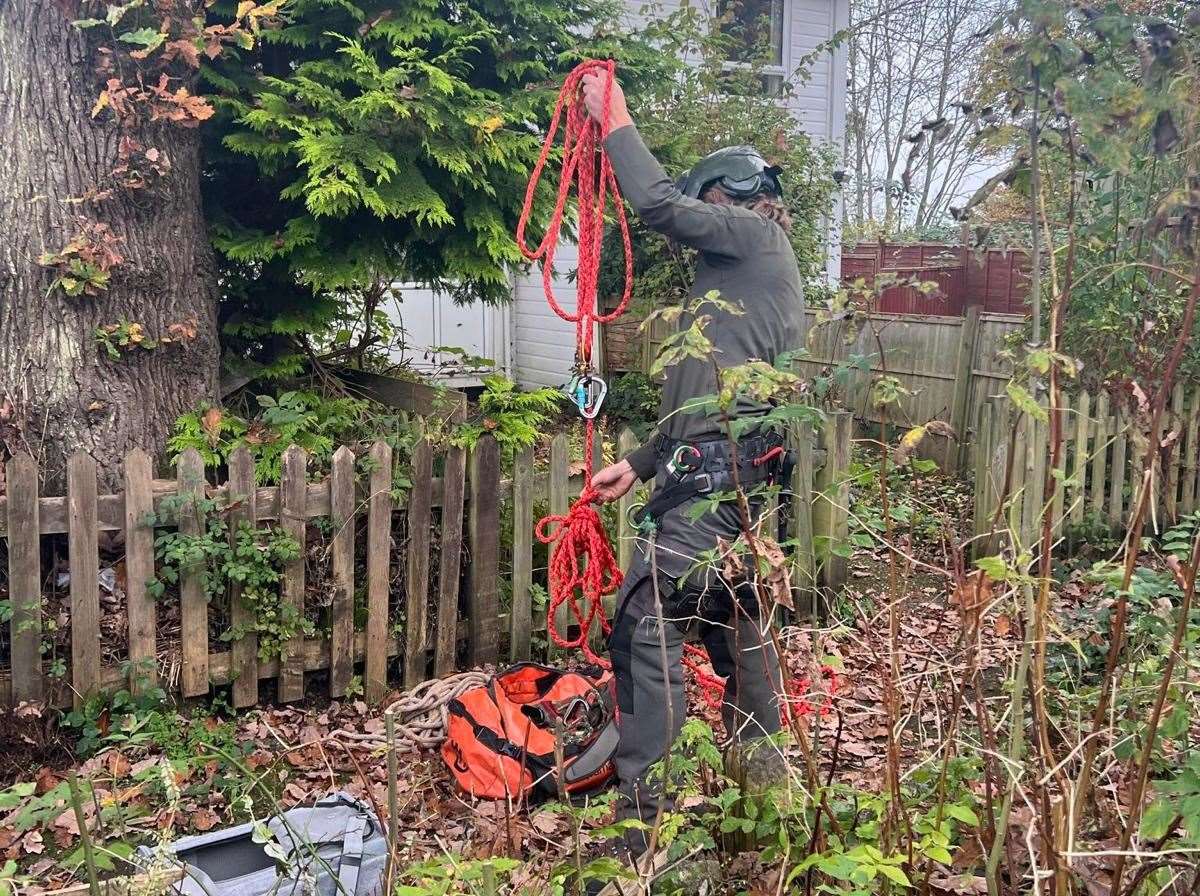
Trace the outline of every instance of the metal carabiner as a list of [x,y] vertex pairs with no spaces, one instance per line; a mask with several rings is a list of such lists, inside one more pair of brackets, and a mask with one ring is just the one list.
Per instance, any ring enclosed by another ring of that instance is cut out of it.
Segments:
[[581,416],[585,419],[592,420],[598,416],[607,394],[607,384],[602,378],[593,374],[587,373],[580,375],[574,375],[567,385],[566,392],[576,406]]

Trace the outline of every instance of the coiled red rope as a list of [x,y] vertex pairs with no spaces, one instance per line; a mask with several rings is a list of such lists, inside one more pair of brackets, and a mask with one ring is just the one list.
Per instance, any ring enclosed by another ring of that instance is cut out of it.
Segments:
[[[569,73],[560,91],[539,157],[531,174],[516,232],[516,240],[525,258],[542,263],[543,292],[554,314],[576,326],[577,374],[590,374],[595,327],[615,320],[627,309],[632,291],[633,257],[629,226],[615,173],[602,144],[607,136],[615,62],[608,60],[587,60]],[[598,494],[591,484],[595,420],[585,419],[583,490],[565,515],[549,515],[538,522],[535,532],[540,541],[552,546],[549,564],[550,595],[546,627],[553,644],[564,649],[579,649],[589,661],[610,669],[611,663],[593,651],[588,640],[593,623],[607,636],[612,628],[604,610],[603,597],[618,590],[623,578],[597,508]],[[606,211],[610,203],[621,233],[625,273],[622,295],[615,309],[603,315],[597,307],[597,290]],[[553,292],[554,260],[572,190],[578,207],[576,309],[573,314],[564,309]],[[560,125],[563,129],[562,165],[553,212],[545,235],[533,250],[526,243],[526,231],[538,186],[555,146]],[[582,77],[591,73],[608,75],[603,105],[603,126],[588,115],[582,99]],[[724,683],[701,668],[709,660],[704,649],[687,644],[684,661],[711,700],[723,690]],[[558,608],[566,604],[579,632],[572,639],[555,624]]]

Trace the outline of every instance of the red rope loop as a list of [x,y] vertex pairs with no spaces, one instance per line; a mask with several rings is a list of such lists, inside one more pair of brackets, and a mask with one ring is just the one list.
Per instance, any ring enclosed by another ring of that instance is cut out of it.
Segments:
[[[597,495],[587,487],[566,514],[547,516],[537,523],[536,534],[541,542],[552,545],[549,569],[551,592],[546,628],[553,643],[561,649],[578,648],[590,662],[609,668],[610,664],[592,650],[588,639],[593,623],[597,623],[605,637],[612,631],[604,609],[603,596],[616,591],[623,579],[595,503]],[[555,619],[559,607],[566,604],[579,628],[579,634],[573,639],[558,630]]]

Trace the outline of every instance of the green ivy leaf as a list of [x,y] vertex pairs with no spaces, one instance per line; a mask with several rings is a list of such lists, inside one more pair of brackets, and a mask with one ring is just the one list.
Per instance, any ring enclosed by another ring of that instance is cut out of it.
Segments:
[[1027,389],[1011,380],[1006,387],[1007,394],[1013,402],[1023,413],[1027,414],[1040,422],[1048,422],[1048,413],[1045,407],[1039,404]]

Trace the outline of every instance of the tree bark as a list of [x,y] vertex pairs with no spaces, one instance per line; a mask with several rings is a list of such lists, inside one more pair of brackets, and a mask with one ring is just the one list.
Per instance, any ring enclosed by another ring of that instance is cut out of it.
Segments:
[[[204,223],[199,187],[199,142],[196,130],[161,122],[122,126],[107,109],[94,118],[91,111],[104,85],[94,70],[94,50],[83,31],[71,25],[70,2],[0,0],[0,235],[0,423],[8,413],[8,427],[0,429],[0,454],[27,449],[41,463],[47,492],[61,494],[66,457],[81,449],[97,460],[103,488],[118,486],[121,457],[136,445],[159,456],[179,414],[215,394],[218,366],[216,266]],[[111,269],[109,285],[95,294],[70,297],[52,285],[59,271],[38,262],[42,252],[57,253],[92,222],[105,224],[119,240],[114,247],[123,259]],[[156,149],[170,163],[167,171],[140,190],[113,186],[122,136]],[[124,320],[141,324],[147,336],[158,339],[175,323],[194,335],[168,345],[122,352],[120,360],[111,359],[96,338],[96,328]],[[112,194],[98,200],[81,198],[110,188]]]

